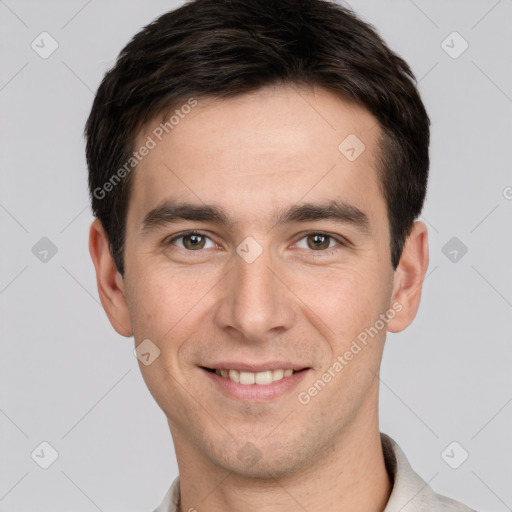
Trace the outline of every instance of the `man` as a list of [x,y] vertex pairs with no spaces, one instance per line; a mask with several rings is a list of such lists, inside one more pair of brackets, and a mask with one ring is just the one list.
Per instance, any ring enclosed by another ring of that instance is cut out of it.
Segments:
[[90,193],[95,219],[90,228],[90,250],[96,271],[99,294],[110,322],[121,336],[134,336],[143,379],[168,420],[180,472],[156,511],[384,511],[471,510],[461,504],[436,494],[412,469],[396,443],[378,430],[379,368],[387,332],[402,332],[415,318],[429,258],[426,224],[415,220],[422,210],[428,179],[429,120],[407,64],[384,44],[373,28],[336,3],[319,0],[196,0],[158,18],[132,38],[100,85],[86,127]]

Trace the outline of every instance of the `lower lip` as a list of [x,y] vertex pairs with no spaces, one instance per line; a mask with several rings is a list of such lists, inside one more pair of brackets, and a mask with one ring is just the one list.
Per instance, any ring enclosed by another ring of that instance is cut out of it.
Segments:
[[304,379],[309,370],[308,368],[294,373],[290,376],[284,377],[279,381],[275,381],[267,385],[260,385],[256,384],[246,385],[238,383],[226,377],[223,377],[207,370],[202,369],[215,385],[219,387],[221,391],[231,397],[246,401],[265,402],[278,398],[294,388]]

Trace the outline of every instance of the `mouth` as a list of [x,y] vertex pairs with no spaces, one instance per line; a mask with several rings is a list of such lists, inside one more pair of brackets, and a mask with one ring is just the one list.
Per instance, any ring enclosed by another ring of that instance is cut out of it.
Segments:
[[303,379],[311,368],[291,369],[293,368],[278,368],[253,372],[245,370],[230,368],[216,368],[200,367],[208,378],[217,385],[215,386],[228,396],[247,401],[254,401],[261,402],[274,399],[282,395],[296,386]]
[[267,370],[256,372],[232,369],[216,369],[201,367],[205,370],[242,385],[269,385],[275,382],[280,381],[284,378],[289,377],[294,374],[308,369],[307,367],[299,370],[289,369],[283,369]]

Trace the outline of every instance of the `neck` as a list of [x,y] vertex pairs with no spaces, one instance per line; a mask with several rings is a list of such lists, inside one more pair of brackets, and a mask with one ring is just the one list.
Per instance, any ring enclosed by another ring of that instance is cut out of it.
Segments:
[[255,479],[234,473],[204,460],[199,453],[182,449],[186,440],[179,433],[173,432],[173,436],[179,468],[181,500],[178,512],[207,510],[213,512],[243,510],[247,512],[290,512],[300,510],[311,512],[330,510],[382,512],[385,508],[392,489],[392,482],[387,472],[379,433],[377,413],[372,422],[366,417],[364,422],[355,421],[334,441],[298,472],[277,478]]

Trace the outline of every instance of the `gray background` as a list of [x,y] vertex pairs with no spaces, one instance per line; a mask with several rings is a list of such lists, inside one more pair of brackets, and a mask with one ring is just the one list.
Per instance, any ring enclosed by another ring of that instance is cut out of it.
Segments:
[[[98,83],[129,38],[155,17],[179,4],[171,1],[56,1],[0,0],[1,33],[0,115],[0,219],[2,234],[0,285],[1,339],[0,378],[0,511],[150,511],[159,503],[177,473],[172,442],[165,418],[146,389],[133,353],[133,338],[122,338],[112,329],[98,300],[94,270],[88,251],[88,229],[91,222],[82,132]],[[512,347],[512,174],[510,160],[512,124],[512,1],[353,0],[351,7],[379,30],[387,42],[411,64],[432,122],[431,177],[423,219],[429,227],[431,259],[418,316],[405,332],[388,335],[381,378],[381,430],[396,438],[415,469],[436,491],[454,497],[481,511],[512,511]],[[44,440],[50,443],[60,456],[48,469],[42,469],[30,455]],[[60,46],[45,60],[30,47],[43,30],[49,32]],[[58,248],[41,262],[40,246],[33,247],[45,236]],[[453,440],[458,443],[447,460],[440,455]],[[460,460],[465,449],[470,456],[457,470],[450,467]],[[457,31],[470,46],[455,59],[464,42],[451,32]],[[453,236],[458,239],[443,249]]]

